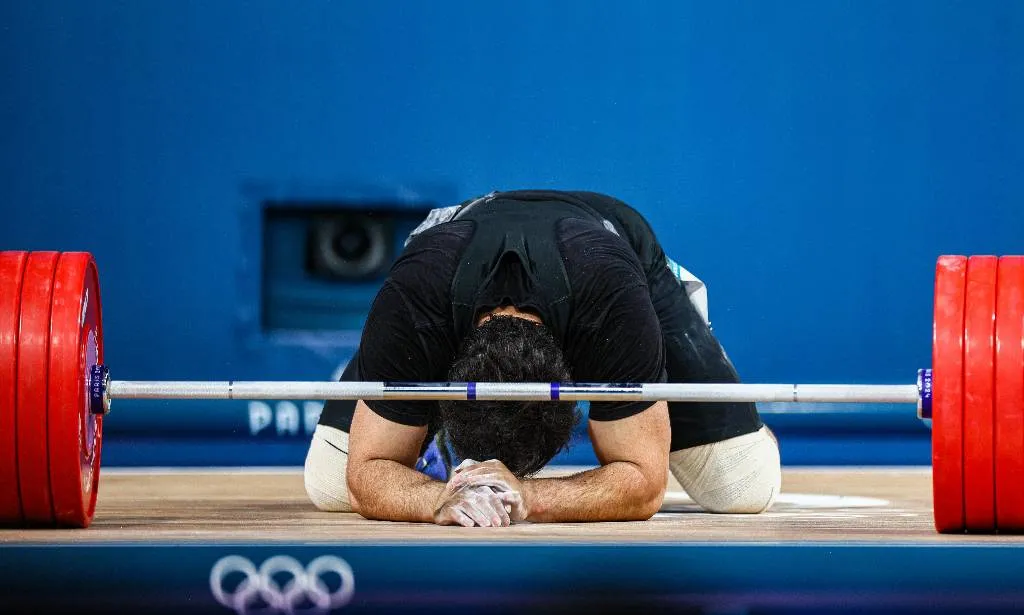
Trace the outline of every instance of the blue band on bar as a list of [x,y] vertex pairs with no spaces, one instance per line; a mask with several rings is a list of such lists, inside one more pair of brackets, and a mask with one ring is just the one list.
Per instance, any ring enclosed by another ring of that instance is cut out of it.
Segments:
[[560,400],[560,392],[559,388],[560,386],[558,382],[551,382],[551,389],[550,398],[553,400]]
[[468,382],[467,385],[467,400],[472,401],[476,399],[476,382]]

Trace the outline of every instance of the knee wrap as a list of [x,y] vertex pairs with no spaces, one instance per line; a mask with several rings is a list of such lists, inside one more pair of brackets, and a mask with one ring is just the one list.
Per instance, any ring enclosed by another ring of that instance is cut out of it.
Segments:
[[670,452],[670,470],[690,497],[706,511],[721,513],[761,513],[770,507],[781,490],[781,470],[778,444],[764,425],[759,431],[718,442]]
[[304,471],[304,481],[307,494],[312,503],[320,510],[334,512],[351,512],[352,508],[349,501],[346,478],[346,472],[348,456],[348,434],[338,429],[320,424],[316,427],[305,462]]

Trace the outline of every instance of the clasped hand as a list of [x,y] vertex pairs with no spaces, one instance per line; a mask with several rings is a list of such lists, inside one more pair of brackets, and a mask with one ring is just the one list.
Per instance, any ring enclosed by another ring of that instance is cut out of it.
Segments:
[[529,511],[523,492],[523,484],[498,459],[479,462],[468,459],[455,468],[435,508],[434,521],[440,525],[460,525],[466,527],[506,527],[513,521],[521,521],[528,517]]

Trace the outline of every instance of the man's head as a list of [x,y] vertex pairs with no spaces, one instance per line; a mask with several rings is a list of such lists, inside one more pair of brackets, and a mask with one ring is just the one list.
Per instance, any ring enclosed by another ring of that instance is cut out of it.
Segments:
[[[581,418],[574,402],[478,401],[440,401],[439,405],[443,428],[458,456],[477,460],[498,459],[516,476],[522,477],[537,472],[568,443],[573,428]],[[569,382],[571,375],[561,349],[549,330],[542,324],[514,316],[492,316],[475,328],[465,339],[448,375],[452,382]]]

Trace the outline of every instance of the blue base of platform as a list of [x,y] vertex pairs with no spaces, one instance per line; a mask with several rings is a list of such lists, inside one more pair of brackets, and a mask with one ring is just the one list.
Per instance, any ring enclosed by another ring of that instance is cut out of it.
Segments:
[[[0,547],[0,596],[4,596],[4,613],[39,612],[110,613],[226,613],[232,611],[216,600],[212,584],[229,594],[238,591],[246,575],[236,571],[216,580],[211,574],[221,557],[238,556],[255,571],[272,556],[300,571],[321,556],[334,556],[350,568],[353,591],[344,613],[417,612],[555,613],[668,612],[745,613],[878,612],[1019,612],[1024,603],[1021,549],[1005,545],[708,544],[556,545],[532,544],[466,543],[446,545],[349,544],[300,545],[286,544],[68,545],[24,545]],[[341,575],[328,573],[321,578],[327,591],[341,592]],[[291,580],[287,572],[271,577],[278,587]],[[299,597],[295,606],[310,608],[312,603]],[[249,608],[267,605],[254,599]]]

